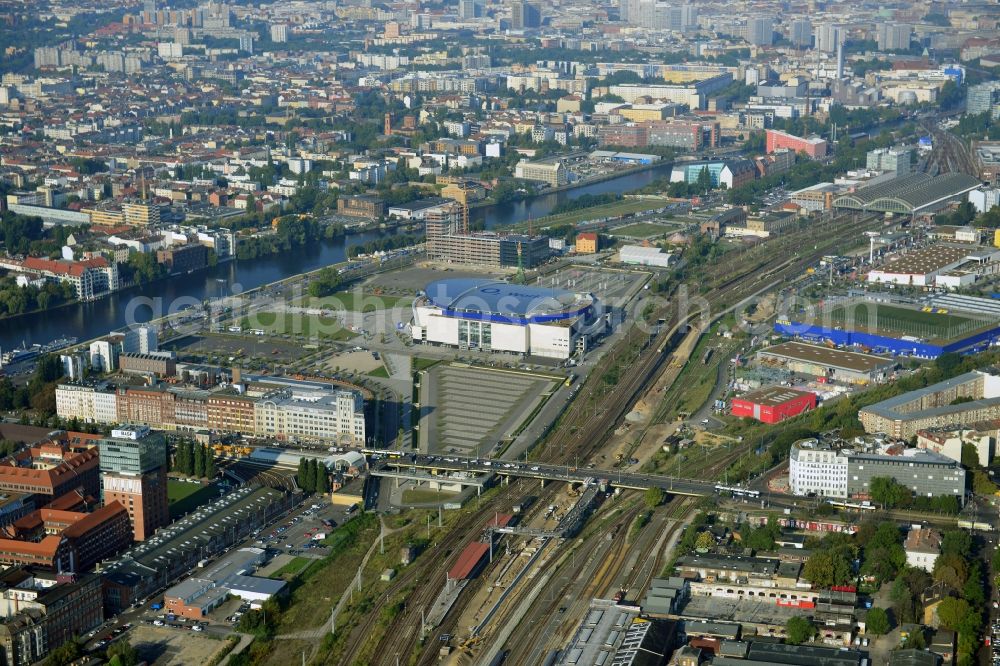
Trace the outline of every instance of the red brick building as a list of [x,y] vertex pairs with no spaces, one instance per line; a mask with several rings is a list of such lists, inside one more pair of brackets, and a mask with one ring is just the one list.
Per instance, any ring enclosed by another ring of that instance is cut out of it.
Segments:
[[61,573],[78,573],[88,570],[97,563],[126,549],[132,543],[132,531],[127,510],[119,502],[113,502],[90,513],[83,513],[45,509],[37,510],[6,527],[0,535],[0,563],[7,565],[35,565]]
[[79,490],[85,496],[99,497],[100,489],[98,452],[93,447],[79,450],[54,442],[47,442],[19,452],[0,462],[0,492],[20,493],[27,496],[26,503],[36,508],[45,506],[58,497]]

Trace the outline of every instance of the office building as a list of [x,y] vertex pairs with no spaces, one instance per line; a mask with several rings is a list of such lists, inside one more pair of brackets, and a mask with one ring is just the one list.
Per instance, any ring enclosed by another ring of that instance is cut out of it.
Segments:
[[561,160],[555,159],[532,162],[522,160],[515,166],[515,177],[527,180],[540,181],[552,187],[557,187],[568,183],[568,170]]
[[[60,384],[56,390],[57,413],[68,419],[75,418],[91,423],[117,424],[127,422],[164,430],[232,432],[250,435],[275,437],[281,440],[334,438],[353,444],[365,444],[363,412],[363,393],[351,389],[343,390],[336,384],[318,384],[314,382],[282,381],[266,378],[268,383],[256,382],[252,385],[254,395],[239,394],[229,387],[210,390],[168,385],[146,386],[113,386],[106,382],[85,384]],[[314,434],[300,419],[298,402],[311,402],[319,408],[337,413],[337,418],[326,415]],[[292,401],[277,400],[277,410],[288,414],[276,415],[274,403],[282,391],[289,391],[295,394]],[[348,419],[344,411],[346,402],[350,402],[352,416]],[[351,395],[349,401],[340,394],[345,392]]]
[[111,502],[89,513],[63,510],[46,507],[32,512],[8,525],[0,538],[0,564],[9,566],[20,565],[38,566],[61,574],[77,574],[88,570],[99,562],[124,550],[132,543],[132,532],[126,509],[119,502]]
[[273,43],[286,43],[288,40],[288,24],[274,24],[270,26],[270,38]]
[[992,111],[997,104],[1000,103],[1000,82],[996,81],[989,81],[974,85],[970,85],[967,90],[966,109],[966,114],[976,115]]
[[458,14],[460,19],[473,19],[480,15],[480,8],[476,1],[477,0],[459,0],[458,5]]
[[808,157],[814,159],[824,158],[827,154],[828,148],[827,141],[817,136],[803,138],[777,130],[767,129],[766,134],[766,152],[770,153],[786,148],[796,153],[803,153]]
[[146,426],[128,426],[114,429],[110,438],[104,438],[99,442],[101,479],[105,504],[117,501],[127,508],[136,541],[146,540],[159,528],[169,524],[166,469],[167,455],[167,444],[162,434],[154,433]]
[[826,53],[835,53],[845,40],[845,30],[840,26],[828,24],[816,26],[814,33],[815,39],[815,48],[819,51]]
[[792,494],[839,498],[870,499],[871,481],[876,478],[885,477],[891,478],[911,491],[915,497],[954,496],[963,504],[966,490],[966,472],[960,463],[928,450],[891,445],[876,451],[861,451],[850,448],[848,442],[807,439],[793,444],[789,457],[789,484]]
[[791,24],[789,34],[789,38],[793,45],[798,48],[806,48],[812,45],[813,31],[813,27],[811,23],[808,19],[795,19]]
[[877,45],[879,50],[883,51],[906,50],[910,48],[910,44],[912,33],[912,27],[904,24],[888,23],[882,23],[877,25],[876,36]]
[[323,391],[278,390],[266,396],[258,402],[255,409],[256,431],[260,436],[309,441],[332,441],[348,444],[362,444],[366,442],[363,398],[360,392],[345,390],[331,392]]
[[104,619],[100,576],[91,573],[73,579],[35,568],[18,566],[0,574],[0,606],[3,610],[0,626],[0,661],[7,666],[25,666],[43,661],[52,650],[71,640],[76,639],[102,623]]
[[982,187],[968,193],[968,200],[976,209],[979,214],[990,210],[994,207],[1000,204],[1000,189],[986,187]]
[[911,150],[904,148],[891,149],[889,148],[881,148],[870,151],[866,154],[866,167],[870,170],[886,172],[895,172],[897,177],[908,175],[911,171]]
[[774,19],[769,17],[759,17],[749,19],[747,25],[747,40],[750,44],[758,46],[768,46],[773,44],[774,36]]
[[534,268],[548,260],[551,254],[547,238],[542,236],[531,237],[520,234],[501,234],[493,232],[474,232],[464,233],[460,228],[461,208],[455,203],[442,210],[429,213],[424,217],[427,237],[426,252],[428,258],[444,262],[501,268],[505,267]]
[[521,30],[541,27],[541,11],[539,6],[522,0],[515,0],[511,5],[511,27],[515,30]]

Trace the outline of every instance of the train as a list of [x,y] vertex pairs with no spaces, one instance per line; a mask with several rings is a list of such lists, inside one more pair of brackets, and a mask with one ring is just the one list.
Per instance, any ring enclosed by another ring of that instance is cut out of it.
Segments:
[[829,505],[853,510],[868,511],[873,511],[877,508],[869,501],[852,502],[850,501],[830,499],[826,501]]
[[398,459],[402,458],[406,455],[403,451],[397,450],[374,449],[366,448],[361,450],[362,453],[367,456],[371,456],[376,455],[390,459]]
[[730,486],[719,484],[714,486],[715,492],[719,494],[729,493],[734,497],[745,497],[755,499],[760,497],[760,491],[744,488],[737,486]]

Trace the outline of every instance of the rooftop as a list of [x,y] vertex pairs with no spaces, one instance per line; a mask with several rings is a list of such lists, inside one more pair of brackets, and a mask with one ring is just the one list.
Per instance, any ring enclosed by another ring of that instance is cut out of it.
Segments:
[[593,296],[556,289],[514,284],[490,279],[460,278],[440,280],[429,284],[425,291],[426,297],[431,304],[451,314],[460,316],[471,315],[475,318],[499,318],[512,323],[542,322],[578,316],[593,304]]
[[831,368],[856,372],[871,373],[894,366],[896,361],[873,355],[802,343],[793,341],[774,345],[761,350],[758,354],[770,356],[776,356],[818,364]]
[[759,404],[763,406],[773,407],[781,405],[798,398],[815,395],[811,392],[778,386],[771,386],[751,391],[741,396],[738,396],[738,399]]
[[836,198],[833,203],[834,207],[887,212],[914,213],[941,203],[977,188],[981,184],[977,178],[963,173],[948,173],[933,177],[925,173],[919,172],[864,187]]

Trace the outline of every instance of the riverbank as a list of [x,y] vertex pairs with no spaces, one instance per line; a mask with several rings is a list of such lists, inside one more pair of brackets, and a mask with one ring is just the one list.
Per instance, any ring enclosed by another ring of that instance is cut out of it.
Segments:
[[[547,188],[525,197],[505,202],[497,202],[490,200],[485,200],[473,203],[469,205],[470,212],[511,203],[528,202],[536,198],[570,191],[637,174],[654,169],[662,168],[668,164],[672,167],[672,161],[661,160],[651,164],[640,165],[617,171],[607,173],[555,187]],[[519,222],[510,222],[512,226]]]
[[[58,309],[25,313],[6,319],[0,329],[0,349],[10,349],[22,343],[46,343],[62,336],[75,336],[83,340],[94,339],[135,322],[141,322],[143,317],[158,318],[166,313],[158,309],[183,298],[191,302],[209,300],[231,295],[233,286],[248,290],[292,276],[348,261],[348,246],[362,244],[394,232],[348,229],[346,235],[298,247],[295,251],[264,256],[251,260],[225,262],[197,273],[181,275],[139,288],[115,292],[109,297],[95,301],[62,303]],[[536,220],[547,216],[561,203],[586,194],[622,193],[635,191],[648,185],[670,168],[670,161],[665,160],[653,165],[640,165],[595,179],[571,184],[559,191],[547,190],[526,200],[481,206],[472,214],[472,222],[488,229],[506,228],[529,219]]]

